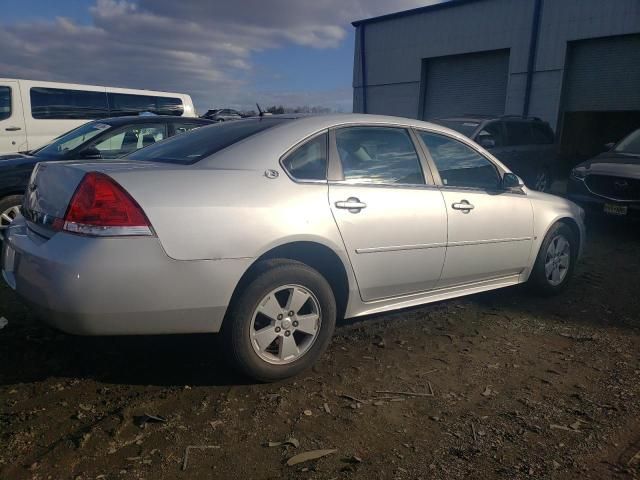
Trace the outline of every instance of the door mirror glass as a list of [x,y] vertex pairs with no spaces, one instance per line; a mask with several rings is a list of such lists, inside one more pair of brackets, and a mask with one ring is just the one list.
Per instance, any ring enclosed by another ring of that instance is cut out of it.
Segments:
[[502,185],[503,189],[507,190],[515,188],[520,188],[524,186],[524,182],[515,174],[509,172],[504,174],[502,181]]

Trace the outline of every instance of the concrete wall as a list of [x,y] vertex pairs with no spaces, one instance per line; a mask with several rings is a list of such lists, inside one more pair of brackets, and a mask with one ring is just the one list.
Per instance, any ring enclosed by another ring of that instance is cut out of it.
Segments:
[[[506,48],[510,49],[509,78],[505,110],[505,114],[521,114],[523,110],[529,50],[535,2],[531,0],[478,0],[458,3],[409,15],[366,22],[357,26],[353,84],[355,112],[363,112],[363,77],[361,69],[361,29],[364,29],[365,48],[367,112],[398,115],[417,118],[419,114],[421,68],[423,59],[433,57]],[[580,39],[640,32],[640,0],[543,0],[537,51],[532,83],[529,113],[547,120],[555,127],[561,110],[562,86],[567,42]]]

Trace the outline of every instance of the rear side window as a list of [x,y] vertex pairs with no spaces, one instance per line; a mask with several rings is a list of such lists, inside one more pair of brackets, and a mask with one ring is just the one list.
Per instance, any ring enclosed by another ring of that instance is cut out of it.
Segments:
[[508,145],[512,146],[533,144],[531,129],[531,123],[522,121],[524,122],[506,122],[506,126],[508,142]]
[[104,92],[62,89],[54,88],[34,87],[30,89],[31,110],[33,119],[96,119],[108,117],[109,113],[106,94]]
[[241,120],[233,122],[226,122],[214,125],[205,126],[180,135],[173,136],[165,141],[140,150],[127,156],[128,159],[180,164],[192,164],[201,160],[206,157],[260,132],[275,126],[287,120],[272,118],[263,118],[259,119]]
[[326,180],[327,162],[327,145],[328,137],[326,133],[313,138],[297,148],[282,160],[282,165],[293,178],[303,181],[308,180]]
[[553,144],[555,140],[553,132],[547,124],[543,123],[533,123],[532,126],[533,143],[538,144]]
[[110,110],[112,116],[120,116],[137,115],[142,112],[150,112],[156,114],[181,116],[184,110],[182,102],[179,98],[159,97],[148,95],[140,95],[117,93],[107,93]]
[[12,108],[11,97],[11,88],[4,86],[0,86],[0,120],[8,119],[11,115]]
[[425,182],[419,159],[411,138],[406,130],[401,128],[375,127],[351,127],[338,129],[336,133],[336,144],[341,163],[345,181],[350,183],[381,184],[424,184]]

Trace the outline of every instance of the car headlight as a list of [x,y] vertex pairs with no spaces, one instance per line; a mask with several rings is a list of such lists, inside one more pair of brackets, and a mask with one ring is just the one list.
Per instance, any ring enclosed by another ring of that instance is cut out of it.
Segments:
[[587,173],[587,169],[584,167],[577,167],[571,170],[571,177],[578,180],[584,180],[584,177],[585,179]]

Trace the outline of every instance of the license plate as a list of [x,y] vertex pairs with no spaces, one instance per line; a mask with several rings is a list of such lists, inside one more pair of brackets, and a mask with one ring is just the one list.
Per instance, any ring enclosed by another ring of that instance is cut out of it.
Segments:
[[628,207],[624,205],[606,204],[604,206],[604,211],[606,214],[622,216],[627,215],[628,209]]

